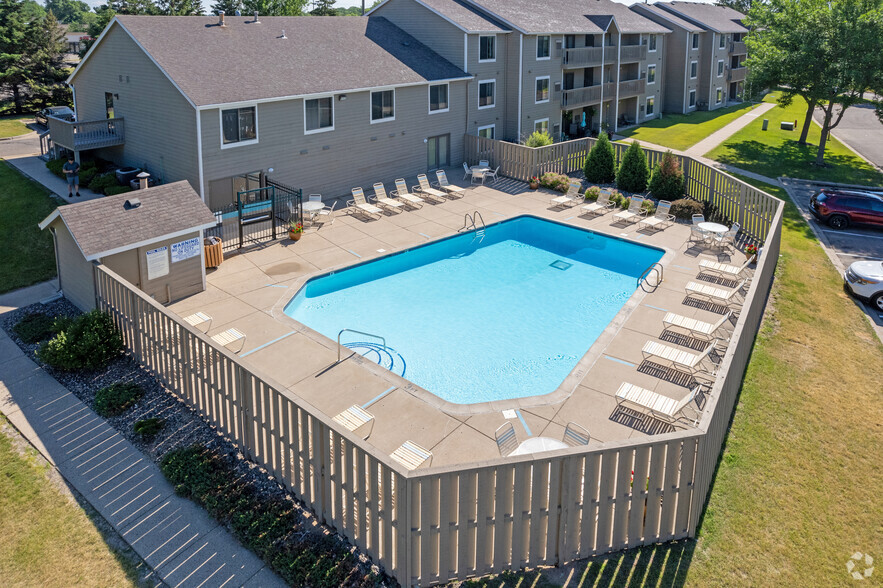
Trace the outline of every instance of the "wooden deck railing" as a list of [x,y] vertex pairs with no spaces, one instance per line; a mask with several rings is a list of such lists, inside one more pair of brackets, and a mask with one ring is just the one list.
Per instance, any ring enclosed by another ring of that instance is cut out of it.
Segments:
[[636,79],[632,80],[621,81],[619,84],[619,98],[621,99],[635,96],[643,94],[645,91],[646,79]]
[[747,54],[747,45],[743,42],[732,42],[730,45],[730,53],[735,54]]
[[748,68],[743,66],[744,67],[732,68],[730,69],[727,77],[728,81],[744,81],[747,77]]
[[124,119],[120,118],[92,121],[73,122],[51,117],[48,117],[48,124],[51,141],[56,145],[75,151],[122,145],[125,141],[125,128]]
[[627,62],[642,61],[647,59],[647,45],[623,45],[620,49],[619,57],[621,62]]
[[595,103],[600,102],[601,98],[601,92],[602,86],[600,84],[592,86],[567,90],[562,93],[562,107],[575,108]]

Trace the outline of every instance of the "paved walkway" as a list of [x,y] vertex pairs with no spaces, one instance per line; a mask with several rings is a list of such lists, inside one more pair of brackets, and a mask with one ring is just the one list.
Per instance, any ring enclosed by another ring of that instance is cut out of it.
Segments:
[[[57,469],[60,473],[116,530],[168,586],[284,586],[283,582],[255,555],[239,543],[201,508],[191,501],[177,496],[156,465],[23,353],[4,331],[0,328],[0,409],[8,419]],[[55,292],[55,286],[49,282],[0,296],[0,313],[43,299]]]
[[774,103],[761,103],[760,105],[687,149],[684,153],[692,157],[701,156],[710,151],[722,143],[731,136],[776,106]]

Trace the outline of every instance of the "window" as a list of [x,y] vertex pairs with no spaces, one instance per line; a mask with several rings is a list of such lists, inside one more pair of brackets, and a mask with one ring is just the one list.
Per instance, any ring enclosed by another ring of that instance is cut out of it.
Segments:
[[495,36],[479,36],[479,62],[495,61]]
[[689,107],[695,107],[696,105],[696,90],[690,90],[689,95]]
[[698,62],[696,61],[692,61],[690,67],[690,78],[694,80],[697,76],[698,72]]
[[309,134],[317,132],[334,130],[334,101],[333,96],[304,100],[304,116],[305,134]]
[[649,65],[647,71],[647,79],[646,84],[654,84],[656,76],[656,65]]
[[486,108],[492,108],[495,104],[495,80],[489,80],[487,81],[480,81],[478,86],[479,88],[479,100],[478,107],[479,109]]
[[550,77],[548,76],[536,78],[536,90],[535,102],[536,104],[549,102],[550,96]]
[[114,98],[112,93],[106,91],[105,96],[106,119],[111,119],[115,118],[114,103]]
[[723,60],[719,60],[717,66],[717,75],[718,77],[722,77],[724,72],[724,62]]
[[449,110],[448,95],[448,84],[430,85],[429,88],[429,113],[447,112]]
[[234,144],[245,144],[257,141],[256,120],[256,106],[221,110],[222,136],[222,147]]
[[655,110],[655,97],[648,97],[646,100],[646,116],[649,117],[653,115]]
[[692,38],[692,49],[698,49],[699,47],[699,34],[697,33],[693,33]]
[[655,34],[651,34],[650,36],[649,34],[648,47],[648,51],[653,52],[657,50],[657,37]]
[[723,93],[721,88],[717,88],[716,91],[716,104],[720,104],[722,101]]
[[391,120],[395,120],[394,108],[395,94],[394,90],[386,90],[382,91],[371,92],[371,123]]
[[495,125],[489,125],[487,126],[482,126],[477,129],[479,137],[490,139],[495,139]]
[[574,35],[565,35],[565,49],[575,48],[575,42],[576,36]]
[[725,48],[726,44],[726,35],[721,34],[719,40],[719,48],[721,49]]
[[537,51],[536,56],[537,60],[541,60],[550,59],[550,36],[546,35],[547,36],[537,36]]
[[548,134],[549,130],[549,118],[535,120],[534,127],[535,132],[546,133]]

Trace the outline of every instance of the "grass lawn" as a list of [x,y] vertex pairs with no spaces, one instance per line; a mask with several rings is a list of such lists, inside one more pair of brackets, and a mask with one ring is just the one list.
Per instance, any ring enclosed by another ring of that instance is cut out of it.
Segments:
[[[831,167],[820,167],[813,164],[817,153],[821,130],[819,126],[813,123],[810,128],[806,146],[799,146],[800,127],[794,131],[786,131],[779,128],[781,121],[798,121],[798,128],[803,122],[806,110],[806,102],[798,96],[788,108],[775,107],[762,117],[770,119],[768,131],[762,131],[762,118],[755,120],[706,155],[712,159],[773,178],[784,176],[795,178],[854,184],[883,184],[883,175],[847,148],[834,137],[829,137],[826,146],[826,161]],[[775,92],[764,97],[766,102],[775,102]]]
[[572,570],[569,588],[596,586],[853,586],[844,566],[854,552],[870,553],[879,563],[883,555],[883,501],[880,497],[883,476],[878,457],[883,443],[883,407],[879,388],[883,377],[883,349],[859,308],[843,291],[841,279],[798,212],[781,189],[742,178],[786,200],[787,205],[777,277],[761,331],[756,340],[737,407],[697,539],[644,548],[598,558],[565,569],[506,576],[499,581],[475,581],[470,586],[516,587],[562,585]]
[[652,143],[683,151],[710,135],[751,110],[757,105],[748,102],[712,111],[699,111],[685,115],[681,114],[665,115],[660,119],[656,119],[633,129],[625,130],[619,133],[630,139],[635,139]]
[[53,196],[41,185],[26,178],[4,161],[0,160],[0,252],[0,294],[46,280],[56,276],[56,268],[52,238],[48,231],[40,231],[37,224],[63,202]]
[[[28,445],[22,450],[5,432],[0,432],[0,518],[3,528],[0,538],[0,577],[4,586],[30,586],[53,587],[84,586],[136,586],[134,565],[111,550],[84,511],[68,496],[63,495],[47,476],[50,466]],[[0,427],[8,426],[4,417],[0,416]]]
[[10,116],[8,117],[0,117],[0,138],[7,138],[22,135],[31,132],[31,130],[23,124],[22,120],[32,119],[32,116]]

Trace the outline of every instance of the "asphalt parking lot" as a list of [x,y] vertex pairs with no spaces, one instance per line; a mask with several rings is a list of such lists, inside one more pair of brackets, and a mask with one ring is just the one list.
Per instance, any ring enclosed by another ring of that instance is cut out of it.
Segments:
[[[829,257],[842,275],[851,263],[862,260],[883,260],[883,230],[869,227],[851,226],[844,230],[835,230],[825,224],[819,223],[809,211],[810,196],[824,185],[789,179],[780,179],[780,182],[789,194],[820,239]],[[866,303],[856,300],[873,322],[878,336],[883,342],[883,314]]]

